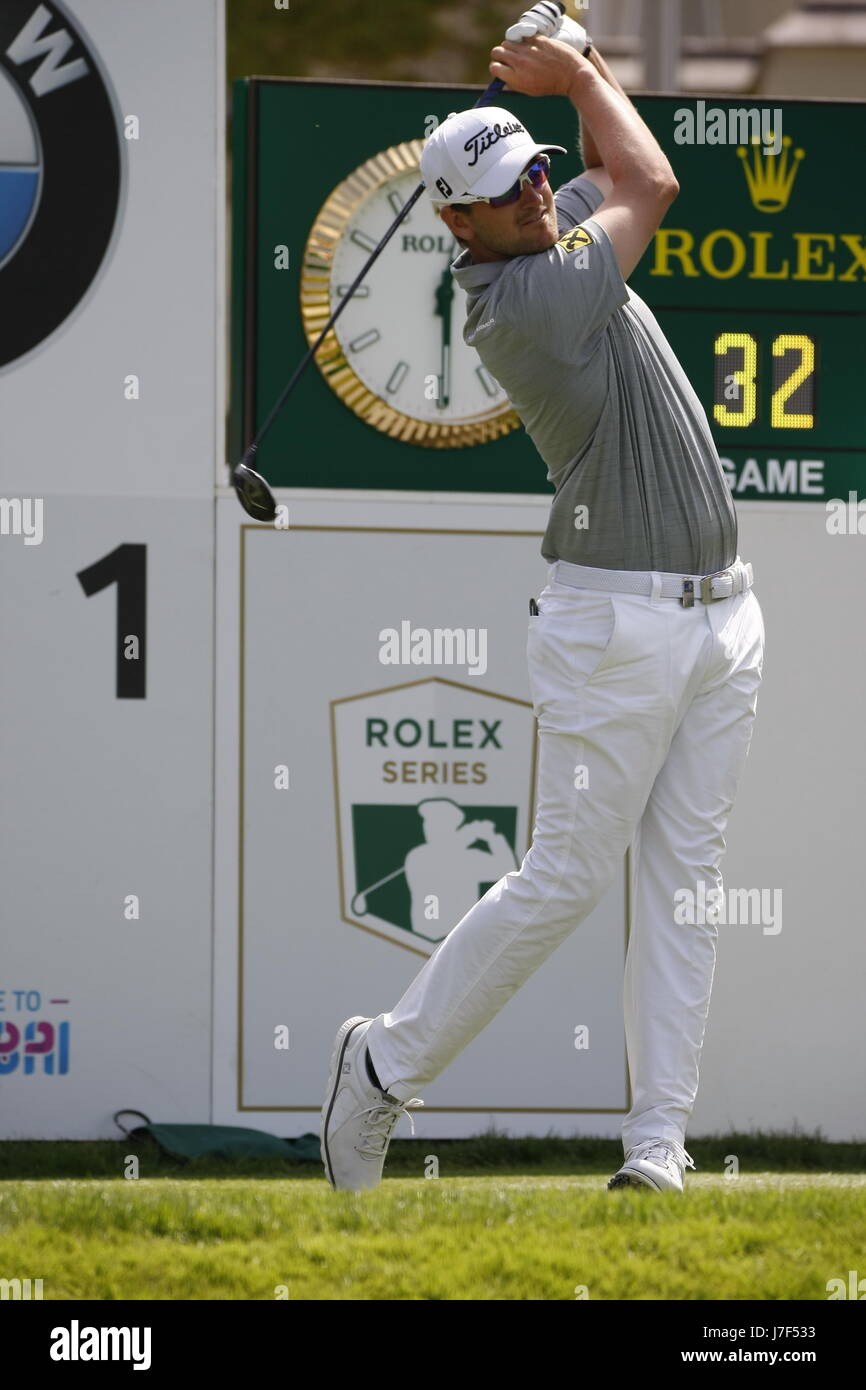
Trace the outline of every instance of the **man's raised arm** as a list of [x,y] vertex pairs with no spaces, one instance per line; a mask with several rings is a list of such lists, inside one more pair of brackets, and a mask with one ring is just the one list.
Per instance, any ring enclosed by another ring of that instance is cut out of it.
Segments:
[[623,278],[627,278],[636,266],[680,188],[664,152],[625,94],[617,90],[590,61],[558,41],[540,37],[531,41],[509,42],[493,49],[490,73],[506,82],[509,89],[531,95],[563,94],[569,97],[590,130],[595,154],[611,179],[611,190],[593,217],[609,234]]

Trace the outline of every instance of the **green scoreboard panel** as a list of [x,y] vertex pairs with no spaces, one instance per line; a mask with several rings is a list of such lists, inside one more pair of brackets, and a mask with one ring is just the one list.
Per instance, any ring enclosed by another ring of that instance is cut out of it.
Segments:
[[[734,498],[807,500],[866,495],[866,191],[851,156],[866,147],[866,103],[650,96],[635,101],[672,163],[682,189],[629,283],[653,309],[706,410]],[[233,114],[233,284],[231,456],[239,458],[307,347],[299,309],[304,247],[317,216],[338,183],[380,151],[424,137],[432,122],[473,104],[481,88],[251,79],[235,83]],[[489,442],[458,448],[432,448],[390,437],[358,417],[336,396],[316,366],[310,366],[261,450],[257,464],[275,486],[549,493],[544,466],[522,427]],[[554,188],[579,174],[576,113],[566,100],[506,94],[502,102],[527,124],[535,139],[561,143],[575,153],[554,157]],[[398,233],[381,257],[423,256],[444,249]],[[380,223],[366,228],[375,245],[394,215],[386,208]],[[414,325],[407,314],[405,335],[411,341]]]

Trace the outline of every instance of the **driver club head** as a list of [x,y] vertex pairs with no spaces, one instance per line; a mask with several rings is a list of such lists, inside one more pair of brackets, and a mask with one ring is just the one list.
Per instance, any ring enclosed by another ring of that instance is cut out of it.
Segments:
[[259,521],[273,521],[276,516],[276,502],[269,486],[265,479],[247,464],[247,460],[254,456],[255,449],[251,448],[246,453],[243,460],[234,467],[232,474],[232,483],[239,501],[250,516]]

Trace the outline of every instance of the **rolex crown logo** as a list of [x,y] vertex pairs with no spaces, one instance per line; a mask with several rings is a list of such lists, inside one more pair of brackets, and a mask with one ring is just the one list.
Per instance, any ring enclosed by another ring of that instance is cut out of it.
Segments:
[[752,202],[756,209],[766,213],[774,213],[783,210],[787,205],[800,162],[804,156],[804,149],[789,150],[792,143],[791,136],[784,136],[779,154],[769,153],[757,137],[752,140],[751,151],[744,146],[738,146],[737,153],[742,163]]

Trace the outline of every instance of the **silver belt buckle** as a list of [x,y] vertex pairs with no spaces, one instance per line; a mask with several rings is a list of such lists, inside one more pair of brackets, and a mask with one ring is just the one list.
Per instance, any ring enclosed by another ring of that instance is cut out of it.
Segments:
[[[716,601],[720,601],[721,598],[733,596],[734,590],[734,576],[731,569],[718,572],[713,575],[703,577],[700,584],[701,598],[704,603],[708,603]],[[712,592],[712,581],[717,578],[721,578],[726,576],[730,577],[732,582],[731,595],[726,595],[714,596]]]

